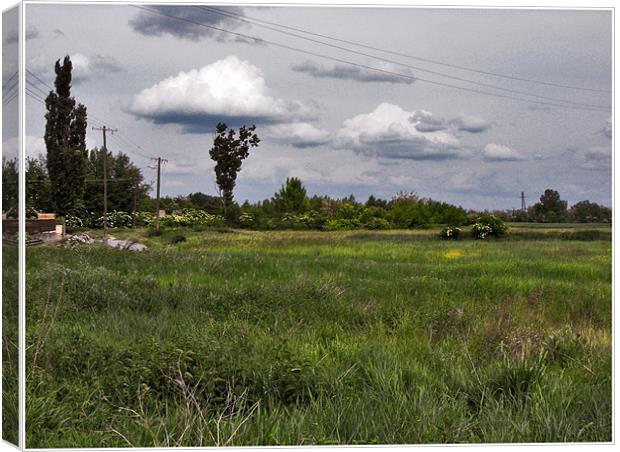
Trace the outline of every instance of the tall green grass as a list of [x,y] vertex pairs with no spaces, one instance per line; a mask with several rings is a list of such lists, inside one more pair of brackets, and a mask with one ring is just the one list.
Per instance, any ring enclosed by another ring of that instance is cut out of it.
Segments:
[[606,238],[586,241],[563,238],[445,242],[414,231],[358,232],[241,232],[228,230],[184,232],[185,241],[172,240],[176,232],[150,237],[140,232],[127,232],[151,247],[144,253],[93,247],[71,249],[51,246],[27,250],[27,447],[78,447],[253,445],[611,441],[611,244]]

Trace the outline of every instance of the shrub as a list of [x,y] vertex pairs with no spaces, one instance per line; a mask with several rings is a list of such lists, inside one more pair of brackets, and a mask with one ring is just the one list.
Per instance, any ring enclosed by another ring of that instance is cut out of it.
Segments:
[[256,224],[256,218],[254,214],[247,212],[242,212],[240,215],[238,220],[241,227],[250,228],[255,226]]
[[170,243],[173,244],[184,242],[187,240],[184,234],[176,234],[170,239]]
[[160,219],[160,225],[168,227],[181,227],[205,225],[206,226],[222,226],[226,224],[224,218],[218,215],[214,215],[210,214],[205,211],[197,209],[184,209],[181,214],[168,215]]
[[157,237],[162,235],[164,233],[160,230],[158,230],[154,228],[149,228],[146,233],[146,236],[150,238],[151,237]]
[[135,212],[134,217],[135,218],[136,226],[149,226],[153,224],[155,220],[155,214],[151,212],[147,212],[141,211],[139,212]]
[[500,219],[492,215],[486,214],[478,216],[472,228],[472,232],[475,238],[484,239],[489,236],[500,237],[504,236],[508,229],[505,223]]
[[461,229],[457,227],[451,226],[450,226],[443,229],[440,234],[442,239],[458,239],[460,235],[461,231]]
[[371,230],[381,230],[390,229],[391,225],[388,220],[387,220],[383,218],[382,218],[375,217],[371,218],[363,224],[363,228],[364,227]]
[[71,228],[72,229],[85,227],[84,222],[82,219],[76,216],[69,214],[68,214],[65,219],[65,224],[67,228]]
[[359,220],[355,219],[333,219],[327,221],[323,229],[330,231],[341,230],[348,230],[357,229],[361,226]]
[[[132,226],[133,218],[131,214],[124,212],[116,210],[112,212],[108,212],[106,216],[107,224],[107,228],[119,228],[130,227]],[[102,215],[92,221],[92,226],[98,228],[102,228],[104,221],[104,216]]]

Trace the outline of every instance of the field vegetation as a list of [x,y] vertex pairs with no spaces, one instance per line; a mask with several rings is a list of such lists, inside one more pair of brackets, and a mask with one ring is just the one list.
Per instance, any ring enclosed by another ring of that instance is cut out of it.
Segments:
[[115,237],[136,239],[150,247],[146,252],[135,252],[92,246],[40,246],[27,249],[27,447],[78,447],[349,444],[611,441],[611,244],[609,226],[547,228],[519,226],[502,238],[441,240],[439,229],[372,231],[252,231],[218,227],[170,228],[157,235],[146,229],[114,230]]

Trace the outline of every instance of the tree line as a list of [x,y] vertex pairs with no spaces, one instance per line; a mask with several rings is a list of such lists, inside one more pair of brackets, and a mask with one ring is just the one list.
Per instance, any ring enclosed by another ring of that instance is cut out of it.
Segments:
[[[182,211],[201,210],[233,226],[264,229],[289,228],[351,229],[360,227],[374,229],[425,227],[433,225],[470,225],[480,212],[467,211],[461,207],[419,196],[412,192],[400,192],[388,200],[370,196],[366,202],[358,202],[353,195],[343,198],[315,195],[309,197],[301,179],[288,177],[282,186],[272,197],[259,202],[238,204],[234,199],[236,180],[243,162],[260,142],[254,125],[236,130],[220,122],[216,127],[214,141],[208,155],[215,161],[214,169],[219,196],[196,192],[185,196],[165,197],[160,200],[160,207],[170,213],[181,215]],[[27,215],[35,218],[37,212],[51,212],[80,219],[79,223],[88,224],[87,218],[96,219],[103,213],[103,198],[102,194],[104,151],[107,154],[108,190],[108,210],[112,212],[155,212],[155,202],[149,195],[150,185],[145,182],[141,170],[123,153],[114,154],[103,149],[86,147],[87,108],[71,95],[72,60],[67,56],[55,63],[55,88],[46,98],[46,126],[45,133],[46,155],[26,160],[26,193]],[[611,223],[611,209],[586,200],[569,207],[556,190],[546,189],[537,203],[524,210],[497,210],[490,213],[503,220],[515,222],[527,221],[551,223],[574,222]],[[16,215],[17,195],[17,161],[3,159],[3,210],[10,217]],[[193,214],[192,219],[208,217]]]

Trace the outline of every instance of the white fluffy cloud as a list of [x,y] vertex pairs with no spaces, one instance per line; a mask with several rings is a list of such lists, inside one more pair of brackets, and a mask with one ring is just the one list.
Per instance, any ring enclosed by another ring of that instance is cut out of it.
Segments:
[[469,155],[468,151],[463,147],[457,137],[448,131],[440,130],[418,129],[418,126],[428,112],[413,112],[404,110],[399,106],[387,103],[382,103],[373,111],[367,114],[361,114],[344,121],[343,127],[338,131],[334,140],[334,146],[341,148],[348,148],[362,154],[393,159],[438,160],[463,157]]
[[288,144],[298,148],[314,147],[330,143],[331,135],[328,131],[318,128],[311,124],[306,122],[295,122],[293,123],[286,123],[269,126],[264,130],[263,135],[276,141]]
[[181,124],[190,132],[211,131],[214,124],[221,120],[233,125],[247,123],[276,123],[297,120],[308,119],[312,117],[311,109],[299,102],[280,99],[270,95],[261,70],[247,61],[241,60],[235,56],[230,56],[203,67],[178,74],[162,81],[134,96],[128,110],[135,115],[162,124]]
[[80,53],[77,53],[70,56],[73,67],[73,80],[78,83],[95,77],[103,76],[112,72],[119,72],[123,70],[120,64],[114,57],[97,54],[91,56],[87,56]]
[[483,156],[486,160],[495,161],[516,161],[525,160],[525,156],[518,151],[511,148],[507,146],[493,143],[488,143],[485,147],[483,151]]

